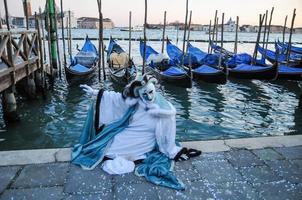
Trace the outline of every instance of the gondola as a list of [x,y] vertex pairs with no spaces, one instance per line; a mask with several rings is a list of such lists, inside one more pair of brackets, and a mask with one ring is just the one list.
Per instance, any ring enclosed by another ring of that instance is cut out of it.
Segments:
[[[268,80],[273,80],[277,78],[278,76],[278,72],[279,68],[278,66],[278,62],[272,60],[273,64],[274,65],[267,65],[264,58],[255,60],[255,64],[253,64],[253,60],[252,56],[246,53],[242,53],[240,54],[232,54],[232,56],[224,64],[228,66],[229,72],[229,76],[233,78],[242,79],[247,79]],[[217,49],[222,48],[217,45],[213,46]],[[222,52],[227,52],[227,50],[222,49]]]
[[277,79],[286,80],[295,80],[302,81],[302,68],[297,68],[288,66],[284,64],[280,64],[279,66],[278,75]]
[[[282,49],[278,49],[279,53],[280,52],[278,56],[278,60],[276,60],[276,52],[268,49],[266,49],[262,47],[258,46],[257,49],[260,54],[266,59],[270,62],[273,63],[277,61],[277,62],[285,64],[286,63],[288,63],[290,65],[296,65],[301,64],[302,60],[302,55],[294,54],[289,54],[289,59],[287,62],[287,56]],[[276,48],[280,48],[276,45],[275,44]]]
[[93,45],[88,36],[86,36],[85,42],[83,46],[79,52],[73,57],[75,58],[71,58],[71,63],[69,66],[65,66],[65,70],[66,78],[69,79],[83,79],[88,78],[92,75],[93,75],[97,67],[98,57],[98,53],[96,47]]
[[145,69],[147,73],[152,73],[160,82],[170,84],[181,87],[189,88],[192,87],[192,84],[190,75],[181,67],[177,65],[172,61],[156,51],[150,46],[145,44],[141,39],[140,41],[140,53],[141,57],[143,57],[144,51],[144,44],[145,46],[145,52],[147,64]]
[[[241,53],[237,54],[233,52],[229,51],[224,48],[220,47],[221,46],[214,44],[212,41],[210,44],[212,49],[217,53],[218,51],[219,53],[220,49],[224,57],[224,64],[229,68],[233,68],[241,64],[246,64],[250,65],[252,63],[253,59],[253,58],[250,54],[246,53]],[[262,66],[266,66],[265,61],[264,59],[256,59],[256,65]]]
[[[278,65],[278,72],[277,79],[280,80],[302,80],[302,68],[297,67],[293,67],[293,64],[288,63],[284,63],[282,59],[279,59],[279,56],[281,55],[281,56],[285,54],[283,54],[279,54],[280,50],[281,51],[277,45],[277,43],[275,43],[276,53],[272,54],[276,57],[275,58],[274,57],[275,63],[279,63],[277,62],[276,61],[280,61],[280,63]],[[266,50],[264,49],[263,49],[264,51]]]
[[254,65],[246,64],[240,64],[233,68],[230,68],[229,71],[229,76],[234,78],[243,79],[248,79],[267,80],[273,80],[277,78],[278,72],[278,63],[276,62],[271,66]]
[[107,62],[110,76],[113,82],[122,86],[124,86],[136,78],[137,74],[137,69],[135,65],[132,60],[122,47],[112,38],[110,38],[110,40],[107,52]]
[[[291,45],[290,48],[291,53],[302,54],[302,47],[298,47]],[[286,52],[288,47],[289,47],[288,43],[283,43],[278,40],[277,45],[282,48],[286,50]]]
[[[210,54],[208,54],[195,47],[193,47],[190,43],[188,46],[188,52],[184,57],[184,65],[188,66],[190,63],[192,67],[193,80],[199,80],[210,83],[225,84],[227,81],[227,70],[224,66],[224,68],[219,67],[218,64],[219,56]],[[167,41],[167,52],[170,58],[176,62],[182,62],[182,59],[183,53],[178,47],[174,45],[168,40]]]

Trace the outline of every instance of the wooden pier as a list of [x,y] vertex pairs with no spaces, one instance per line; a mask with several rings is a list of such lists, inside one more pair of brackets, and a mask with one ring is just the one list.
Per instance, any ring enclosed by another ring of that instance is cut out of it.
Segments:
[[45,87],[45,74],[51,74],[51,70],[49,66],[43,59],[43,51],[42,42],[39,31],[35,30],[26,30],[22,31],[14,30],[0,30],[0,91],[2,94],[3,113],[5,121],[9,122],[18,120],[16,112],[16,102],[14,94],[15,86],[21,82],[22,82],[23,87],[29,97],[35,98],[37,89],[39,90]]
[[41,72],[50,72],[47,64],[43,60],[42,52],[40,52],[40,43],[37,31],[33,30],[27,31],[0,31],[0,88],[0,92],[1,92],[15,85],[17,82],[26,77],[28,77],[38,70]]

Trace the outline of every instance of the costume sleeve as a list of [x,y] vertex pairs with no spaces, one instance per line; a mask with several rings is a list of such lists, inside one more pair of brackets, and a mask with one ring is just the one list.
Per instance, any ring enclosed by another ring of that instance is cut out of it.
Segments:
[[176,145],[175,141],[176,133],[176,129],[175,108],[170,103],[171,108],[174,110],[174,114],[172,115],[167,116],[159,118],[156,127],[156,131],[155,136],[156,134],[156,139],[160,152],[164,153],[166,155],[172,160],[181,149],[181,147]]
[[108,124],[122,117],[123,115],[129,107],[124,98],[123,98],[121,93],[119,93],[112,91],[104,91],[101,98],[99,109],[99,124]]

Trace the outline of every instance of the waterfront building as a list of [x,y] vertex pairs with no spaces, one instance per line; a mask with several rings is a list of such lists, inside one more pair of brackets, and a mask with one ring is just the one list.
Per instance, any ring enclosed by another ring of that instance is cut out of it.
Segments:
[[298,27],[294,29],[294,33],[298,34],[302,34],[302,27]]
[[13,26],[17,28],[24,28],[25,26],[25,18],[23,17],[17,17],[13,16],[12,18],[11,16],[11,21]]
[[[78,18],[77,22],[77,26],[78,28],[87,29],[98,29],[99,27],[99,20],[98,18],[90,17],[80,17],[82,18]],[[103,25],[104,29],[109,29],[114,28],[114,24],[112,20],[108,18],[104,18],[103,21]]]
[[[78,27],[77,20],[73,11],[70,11],[70,20],[71,18],[70,22],[71,28],[76,28]],[[64,28],[67,28],[68,23],[69,11],[63,11],[63,20]],[[60,14],[57,15],[58,23],[58,28],[61,28],[62,26],[62,22]]]
[[256,27],[251,25],[243,25],[238,29],[242,32],[256,32]]
[[[275,33],[282,33],[283,32],[284,26],[278,25],[271,25],[270,30],[270,32]],[[289,32],[289,28],[285,28],[287,29],[284,31]]]

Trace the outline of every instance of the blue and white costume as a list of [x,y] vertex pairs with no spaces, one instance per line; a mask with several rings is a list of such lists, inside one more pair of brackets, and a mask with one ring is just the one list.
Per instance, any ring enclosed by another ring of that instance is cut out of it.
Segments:
[[[94,117],[98,120],[97,127],[92,128],[93,114],[94,112],[92,108],[89,111],[80,140],[80,143],[75,146],[72,153],[72,162],[80,166],[85,169],[94,169],[104,158],[108,158],[103,163],[102,168],[107,172],[111,174],[121,174],[133,171],[135,167],[134,161],[144,159],[143,163],[137,166],[135,170],[137,175],[146,177],[146,179],[156,184],[162,185],[176,189],[183,189],[184,185],[172,173],[173,164],[172,159],[178,160],[187,149],[176,145],[175,141],[176,129],[176,121],[175,119],[176,111],[173,105],[162,96],[155,91],[155,87],[151,80],[145,76],[142,81],[135,81],[126,87],[123,93],[108,91],[101,92],[101,98],[99,91],[94,90],[88,86],[84,86],[84,90],[88,93],[99,96],[100,103],[97,107],[99,116]],[[98,134],[94,132],[104,126]]]

